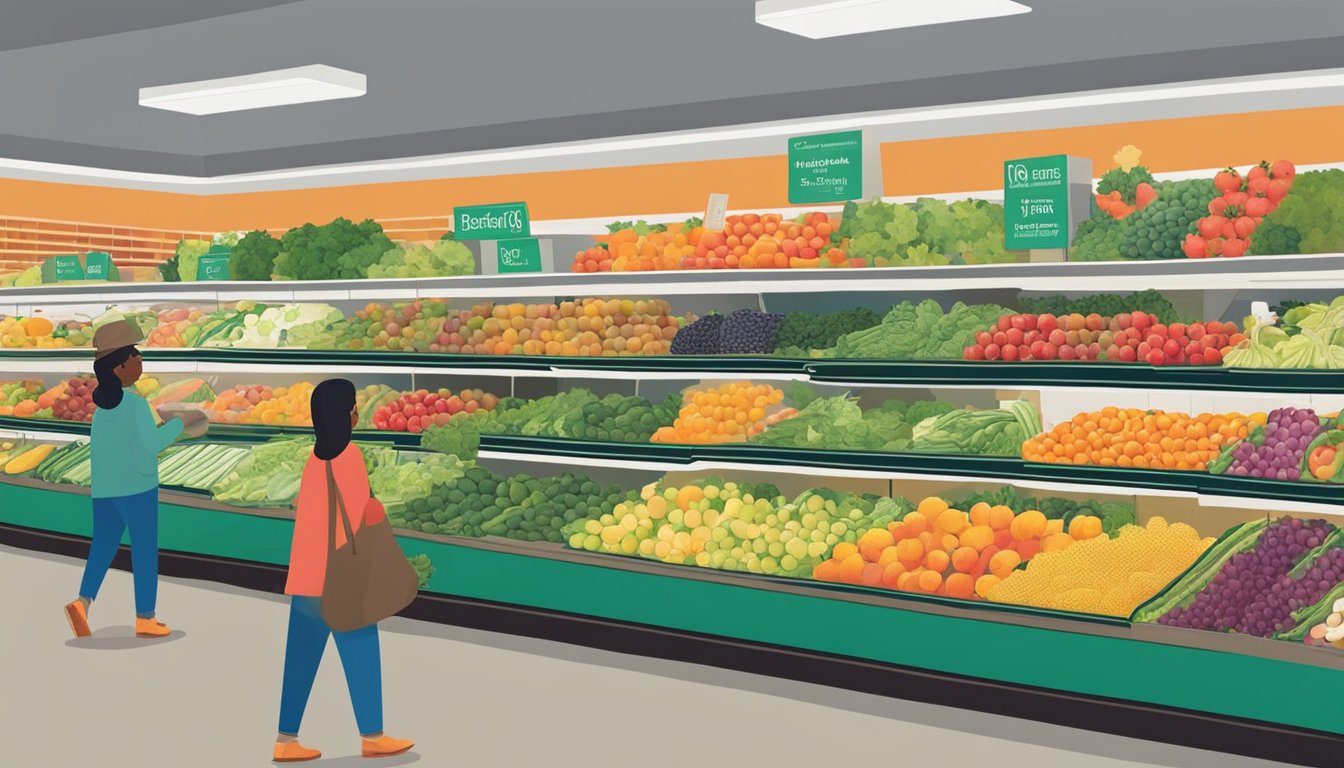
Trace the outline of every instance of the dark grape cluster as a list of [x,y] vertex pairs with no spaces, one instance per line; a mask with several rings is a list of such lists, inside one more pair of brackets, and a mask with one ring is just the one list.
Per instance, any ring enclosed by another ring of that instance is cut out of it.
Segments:
[[717,314],[710,314],[682,327],[677,332],[670,345],[670,353],[674,355],[710,355],[719,353],[720,333],[725,317]]
[[1300,479],[1302,460],[1306,449],[1322,429],[1319,419],[1313,409],[1288,407],[1274,410],[1268,415],[1263,444],[1256,446],[1248,440],[1244,441],[1234,449],[1233,462],[1226,473],[1236,476],[1295,481]]
[[1328,549],[1298,580],[1286,575],[1279,578],[1268,591],[1260,596],[1247,607],[1242,619],[1234,629],[1240,633],[1265,637],[1294,628],[1296,624],[1291,615],[1295,610],[1315,605],[1321,598],[1338,584],[1344,581],[1344,548]]
[[719,350],[720,354],[769,354],[774,352],[779,328],[784,318],[782,314],[770,313],[747,309],[739,309],[728,314],[725,318],[721,329]]
[[[1251,634],[1274,633],[1274,617],[1280,609],[1261,603],[1267,598],[1271,601],[1281,599],[1285,608],[1291,599],[1281,588],[1276,599],[1274,589],[1289,573],[1302,555],[1321,544],[1334,527],[1323,520],[1304,520],[1284,518],[1267,525],[1254,549],[1234,555],[1186,608],[1176,607],[1158,619],[1160,624],[1213,631],[1237,630]],[[1250,613],[1254,605],[1256,614]]]

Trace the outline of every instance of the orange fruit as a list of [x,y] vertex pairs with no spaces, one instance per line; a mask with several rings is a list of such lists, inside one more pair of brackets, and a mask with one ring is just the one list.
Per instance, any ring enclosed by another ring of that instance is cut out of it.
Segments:
[[982,598],[987,598],[991,589],[1002,581],[1000,577],[990,574],[985,574],[975,581],[975,593]]
[[863,585],[870,586],[881,586],[884,575],[885,568],[877,563],[867,563],[861,574],[860,580]]
[[1004,530],[1008,529],[1014,518],[1014,513],[1009,507],[1002,505],[998,505],[991,508],[989,524],[992,529],[996,531]]
[[839,581],[846,583],[857,584],[861,582],[864,570],[868,564],[864,561],[861,555],[856,552],[850,555],[841,561],[838,571]]
[[943,498],[931,496],[927,497],[920,501],[916,511],[931,520],[935,519],[944,511],[948,509],[950,505]]
[[946,591],[949,596],[961,599],[969,599],[973,596],[974,590],[974,580],[969,574],[963,573],[954,573],[947,578],[946,583]]
[[859,538],[858,550],[867,561],[874,563],[878,562],[884,550],[894,545],[894,538],[887,529],[881,528],[868,531]]
[[859,551],[858,546],[850,542],[840,542],[835,545],[832,552],[832,558],[838,561],[843,562],[851,556]]
[[963,573],[970,573],[975,567],[979,558],[979,554],[977,550],[970,546],[963,546],[955,550],[952,554],[950,561],[954,569]]
[[925,554],[925,546],[917,539],[905,539],[895,545],[898,561],[908,569],[912,569],[922,564]]
[[882,578],[882,585],[894,589],[899,588],[900,577],[907,573],[905,568],[898,562],[894,562],[887,564],[884,568]]
[[1061,533],[1049,534],[1041,540],[1041,552],[1046,553],[1060,551],[1064,550],[1075,541],[1069,534]]
[[813,578],[819,581],[834,582],[839,580],[839,563],[834,560],[827,560],[818,564],[814,569],[813,574]]
[[1022,535],[1018,536],[1015,532],[1013,537],[1025,540],[1040,537],[1044,532],[1048,521],[1040,511],[1034,510],[1027,510],[1015,518],[1013,525],[1017,527]]
[[969,517],[971,525],[983,525],[988,526],[990,521],[990,516],[991,506],[985,502],[979,502],[972,506],[969,512]]
[[975,525],[962,532],[959,541],[960,546],[972,548],[978,551],[984,549],[994,543],[994,529],[987,525]]
[[882,550],[876,562],[881,565],[886,566],[899,561],[897,548],[894,545]]
[[[989,567],[992,574],[1002,579],[1007,578],[1022,561],[1021,556],[1015,551],[1008,548],[997,553],[991,558]],[[842,572],[844,567],[842,563]]]
[[966,513],[961,511],[949,508],[940,513],[936,519],[935,526],[937,529],[949,534],[958,534],[969,526]]
[[926,566],[931,570],[941,574],[947,570],[950,560],[948,554],[942,550],[934,550],[926,554]]
[[929,518],[918,510],[907,514],[903,521],[910,536],[916,536],[929,530]]
[[927,570],[920,574],[918,578],[918,586],[921,591],[932,593],[936,591],[942,584],[942,577],[940,573],[931,570]]

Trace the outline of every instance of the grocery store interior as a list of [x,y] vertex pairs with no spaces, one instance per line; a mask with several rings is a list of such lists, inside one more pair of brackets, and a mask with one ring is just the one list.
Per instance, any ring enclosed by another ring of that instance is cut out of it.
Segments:
[[813,765],[834,759],[946,766],[1336,766],[1343,747],[1344,590],[1344,4],[1131,0],[475,0],[11,0],[0,5],[0,577],[4,671],[0,739],[13,766],[239,766],[301,756],[285,733],[296,628],[341,626],[335,591],[302,591],[301,571],[330,586],[341,561],[321,546],[337,506],[316,484],[326,458],[371,499],[356,529],[385,541],[405,598],[376,617],[385,737],[377,740],[357,679],[356,628],[326,649],[297,737],[327,764],[516,766]]

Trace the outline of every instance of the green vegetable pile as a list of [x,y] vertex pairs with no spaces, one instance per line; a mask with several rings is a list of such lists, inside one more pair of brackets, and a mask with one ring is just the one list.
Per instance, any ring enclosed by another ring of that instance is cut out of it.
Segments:
[[876,326],[883,318],[868,308],[857,308],[829,313],[792,312],[787,314],[779,327],[776,343],[776,354],[785,357],[806,357],[812,351],[833,347],[841,336]]
[[159,271],[165,281],[170,282],[187,282],[196,280],[199,258],[210,250],[211,240],[181,240],[177,245],[173,257],[163,264],[159,265]]
[[614,394],[600,397],[583,387],[555,395],[527,401],[514,398],[503,399],[493,411],[478,411],[467,418],[456,417],[448,424],[427,429],[421,439],[422,446],[445,453],[452,453],[464,458],[474,456],[473,441],[478,445],[479,435],[509,435],[614,442],[647,442],[658,428],[673,423],[681,406],[681,394],[674,394],[656,405],[641,397]]
[[336,279],[351,280],[366,277],[370,266],[378,262],[394,246],[377,222],[367,219],[357,225],[346,218],[338,218],[326,225],[318,226],[310,223],[287,231],[281,239],[281,251],[274,261],[274,276],[281,279],[314,280]]
[[849,257],[862,259],[870,266],[931,266],[953,264],[998,263],[1015,260],[1017,254],[1004,250],[1003,206],[981,200],[966,199],[950,204],[934,198],[921,198],[910,204],[885,203],[879,199],[846,206],[836,236],[849,237]]
[[1276,209],[1266,216],[1256,229],[1252,243],[1251,253],[1257,255],[1335,253],[1344,251],[1344,217],[1340,213],[1344,208],[1344,170],[1332,169],[1300,173],[1294,178],[1291,192],[1280,203]]
[[416,499],[428,497],[437,485],[443,485],[463,476],[467,470],[467,466],[455,456],[432,453],[418,454],[402,454],[397,462],[378,467],[369,476],[371,494],[382,502],[390,518],[405,519],[405,506]]
[[492,535],[527,541],[546,541],[558,543],[564,540],[562,528],[573,521],[609,511],[615,504],[632,496],[615,486],[601,487],[586,477],[569,473],[557,477],[537,478],[521,475],[502,477],[480,467],[471,467],[459,478],[435,486],[430,495],[410,501],[397,517],[388,516],[393,525],[429,533],[478,537]]
[[974,342],[976,332],[996,322],[999,316],[1011,313],[998,305],[966,305],[958,301],[945,313],[937,302],[927,299],[916,305],[907,301],[894,306],[879,325],[840,337],[835,347],[825,353],[828,358],[866,358],[924,360],[962,359],[964,348]]
[[920,422],[914,426],[910,449],[916,453],[981,455],[990,456],[1020,456],[1023,442],[1043,431],[1040,416],[1035,407],[1025,401],[1013,401],[1002,409],[977,411],[955,410]]
[[1099,179],[1097,187],[1097,194],[1104,196],[1108,195],[1113,191],[1120,191],[1123,200],[1133,204],[1136,199],[1137,185],[1143,183],[1154,184],[1154,178],[1147,168],[1135,164],[1128,172],[1119,167],[1112,168]]
[[854,399],[847,396],[801,398],[799,389],[794,389],[791,396],[795,403],[804,402],[796,416],[777,422],[750,440],[750,444],[792,448],[810,448],[824,450],[881,451],[893,452],[910,451],[916,425],[925,420],[932,420],[953,410],[951,405],[940,401],[928,400],[908,404],[902,401],[893,400],[863,412]]
[[1106,213],[1098,211],[1093,217],[1080,223],[1075,232],[1074,240],[1068,251],[1068,260],[1084,262],[1121,260],[1120,248],[1125,239],[1129,219],[1116,220]]
[[1021,296],[1019,303],[1023,312],[1030,314],[1051,314],[1059,316],[1075,313],[1085,315],[1096,313],[1107,318],[1139,310],[1157,317],[1160,322],[1167,324],[1179,321],[1179,317],[1170,301],[1155,289],[1125,295],[1119,294],[1093,294],[1074,300],[1061,295],[1056,295],[1033,298]]
[[298,493],[303,467],[313,447],[312,439],[287,437],[275,439],[255,446],[248,456],[236,465],[225,478],[211,487],[211,494],[215,501],[239,507],[286,507],[292,504]]
[[429,246],[418,244],[405,248],[395,246],[384,253],[378,262],[368,266],[367,276],[371,278],[403,278],[469,275],[475,273],[475,263],[473,255],[466,245],[452,240],[440,240]]
[[281,241],[274,238],[267,231],[255,230],[244,235],[231,250],[229,266],[233,279],[244,281],[266,281],[271,279],[275,262],[281,250]]
[[1126,224],[1124,239],[1119,248],[1120,258],[1136,260],[1175,259],[1184,257],[1181,245],[1187,234],[1195,233],[1197,221],[1208,213],[1209,202],[1219,195],[1211,179],[1194,179],[1174,182],[1159,182],[1153,185],[1158,198],[1122,221]]

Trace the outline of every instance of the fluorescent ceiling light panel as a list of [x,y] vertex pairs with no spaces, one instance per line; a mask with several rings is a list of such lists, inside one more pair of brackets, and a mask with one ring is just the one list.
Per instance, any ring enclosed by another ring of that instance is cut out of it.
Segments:
[[366,78],[363,74],[324,65],[311,65],[241,76],[142,88],[139,92],[139,105],[196,115],[204,115],[356,97],[366,94]]
[[1032,8],[1011,0],[757,0],[756,5],[756,23],[794,34],[814,39],[820,39],[878,31],[999,17],[1030,12]]

